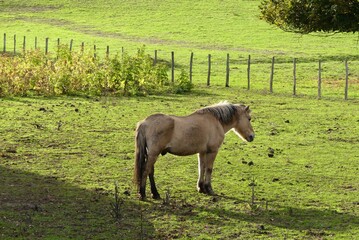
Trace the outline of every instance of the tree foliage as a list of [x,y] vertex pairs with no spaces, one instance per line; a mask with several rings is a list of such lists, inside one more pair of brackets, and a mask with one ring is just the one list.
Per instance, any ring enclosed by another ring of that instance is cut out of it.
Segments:
[[359,0],[262,0],[260,7],[261,13],[261,18],[271,24],[273,24],[286,31],[302,33],[321,32],[359,32]]

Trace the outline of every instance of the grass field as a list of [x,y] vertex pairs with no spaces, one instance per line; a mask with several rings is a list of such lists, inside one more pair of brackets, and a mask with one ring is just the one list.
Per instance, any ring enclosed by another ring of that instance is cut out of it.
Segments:
[[[261,238],[286,239],[353,239],[359,235],[358,186],[358,127],[357,102],[343,102],[302,98],[284,98],[278,95],[265,95],[223,88],[212,88],[196,94],[177,96],[155,96],[144,98],[106,98],[90,99],[63,97],[59,98],[24,98],[4,99],[0,100],[1,118],[1,221],[0,226],[2,238],[7,239],[64,239],[68,238],[85,239],[171,239],[175,238],[188,239],[256,239]],[[253,110],[253,124],[257,137],[252,144],[243,143],[233,134],[228,134],[215,163],[213,185],[219,196],[209,197],[196,192],[197,167],[197,156],[183,157],[165,156],[160,158],[156,165],[156,176],[160,193],[164,197],[169,190],[170,195],[169,202],[157,201],[139,202],[131,181],[132,176],[134,144],[133,140],[135,123],[153,112],[163,112],[180,115],[188,114],[202,106],[217,102],[223,99],[250,104]],[[121,208],[122,219],[118,224],[111,216],[110,203],[114,202],[114,181],[119,183],[120,195],[124,202]],[[252,204],[252,190],[249,184],[256,182],[254,190],[255,203]],[[269,148],[274,149],[274,157],[268,157]]]
[[[150,54],[158,49],[158,57],[170,61],[171,51],[175,52],[176,67],[188,68],[190,53],[194,52],[193,82],[204,85],[206,83],[208,54],[212,54],[212,76],[211,83],[215,85],[225,85],[226,53],[230,54],[231,64],[230,85],[242,88],[247,88],[247,57],[251,54],[252,68],[251,89],[260,91],[269,89],[270,62],[272,57],[276,56],[274,91],[288,94],[292,93],[292,58],[298,58],[297,74],[298,94],[316,95],[319,58],[323,61],[323,96],[343,98],[345,73],[344,60],[348,58],[350,71],[349,98],[357,98],[359,90],[358,34],[336,34],[329,37],[321,34],[301,35],[283,32],[259,20],[258,1],[196,1],[163,1],[159,4],[152,1],[60,1],[36,1],[30,0],[25,3],[22,1],[0,2],[0,29],[7,34],[7,51],[13,51],[13,35],[17,34],[17,49],[21,51],[23,36],[27,36],[27,49],[34,47],[34,38],[38,37],[38,47],[44,48],[45,38],[49,37],[50,52],[56,49],[58,37],[64,43],[69,44],[71,39],[75,40],[73,49],[79,49],[82,42],[91,50],[95,44],[99,56],[105,56],[106,47],[110,46],[111,54],[120,53],[122,48],[131,53],[144,44]],[[3,40],[0,44],[2,50]]]
[[[0,1],[0,30],[8,36],[7,51],[13,51],[12,36],[17,34],[17,49],[21,49],[23,36],[27,36],[27,48],[33,48],[33,38],[38,37],[39,47],[43,49],[46,36],[50,38],[50,50],[54,51],[59,37],[64,44],[74,38],[74,46],[78,48],[82,42],[91,47],[96,44],[99,55],[110,45],[112,55],[123,47],[131,54],[145,43],[148,53],[158,49],[159,57],[169,61],[171,51],[175,51],[176,67],[188,67],[190,53],[194,52],[194,90],[191,94],[138,97],[63,97],[0,98],[0,239],[355,239],[359,237],[359,151],[359,119],[358,115],[359,79],[358,34],[338,34],[328,37],[317,35],[300,36],[275,29],[258,19],[258,1],[112,1],[70,1],[15,1]],[[134,149],[134,130],[137,122],[150,114],[157,112],[179,115],[186,115],[201,107],[224,100],[250,105],[253,112],[253,126],[257,136],[253,143],[244,143],[233,133],[228,134],[215,162],[212,186],[219,196],[211,197],[196,193],[197,156],[177,157],[170,155],[162,156],[155,165],[157,185],[164,200],[139,202],[132,181]],[[316,100],[318,59],[323,59],[323,100]],[[292,97],[292,57],[298,58],[298,97]],[[350,72],[349,100],[344,102],[344,62],[348,58]],[[119,187],[121,221],[112,217],[116,181]],[[274,94],[268,93],[271,56],[276,56]],[[225,74],[225,61],[227,52],[231,57],[231,88],[224,88]],[[249,53],[253,61],[251,91],[246,90],[246,63]],[[207,54],[212,54],[212,86],[206,88]],[[0,41],[0,51],[4,48]]]

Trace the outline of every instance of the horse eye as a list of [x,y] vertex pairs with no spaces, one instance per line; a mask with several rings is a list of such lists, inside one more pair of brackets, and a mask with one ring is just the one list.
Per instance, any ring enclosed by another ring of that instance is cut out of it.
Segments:
[[247,120],[251,121],[253,119],[250,118]]

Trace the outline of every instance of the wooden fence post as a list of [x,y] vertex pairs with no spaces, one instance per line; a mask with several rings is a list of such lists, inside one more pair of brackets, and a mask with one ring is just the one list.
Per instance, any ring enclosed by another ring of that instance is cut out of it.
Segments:
[[190,77],[190,83],[192,83],[192,79],[193,71],[192,72],[193,68],[193,58],[194,54],[195,53],[191,52],[190,59],[190,74],[189,79]]
[[57,55],[56,59],[60,58],[59,57],[60,49],[60,38],[58,38],[57,41]]
[[97,48],[95,44],[94,47],[94,58],[95,60],[97,56],[96,52]]
[[295,57],[293,60],[293,95],[296,96],[296,64],[297,60]]
[[4,42],[3,49],[4,54],[6,51],[6,33],[4,33],[4,39],[3,44]]
[[45,55],[49,54],[48,53],[48,45],[49,39],[48,36],[45,40]]
[[171,54],[171,81],[174,82],[174,70],[175,66],[173,65],[175,65],[174,58],[174,51],[172,51]]
[[349,70],[348,65],[348,61],[346,58],[345,63],[346,74],[345,81],[345,100],[349,99],[348,98],[348,93],[349,77]]
[[248,55],[247,66],[247,90],[250,90],[250,71],[251,59],[251,55]]
[[154,60],[153,65],[156,65],[157,63],[157,57],[158,53],[157,50],[155,50],[154,55]]
[[73,48],[73,39],[71,39],[70,42],[70,50],[69,48],[70,52],[71,52]]
[[226,68],[226,80],[225,87],[229,87],[229,78],[230,66],[229,67],[230,62],[229,64],[230,58],[229,53],[227,53]]
[[16,33],[14,36],[14,55],[16,55]]
[[275,57],[272,57],[271,71],[270,78],[270,93],[273,93],[273,86],[274,70],[274,65]]
[[26,36],[24,36],[23,39],[23,52],[25,55],[26,47]]
[[107,45],[106,52],[106,58],[109,58],[110,51],[110,47],[108,46]]
[[208,57],[208,71],[207,82],[207,86],[210,86],[210,82],[211,70],[211,54],[209,54]]
[[318,99],[321,99],[321,84],[322,80],[321,73],[321,60],[319,60],[318,73]]
[[84,53],[84,49],[85,45],[83,41],[81,44],[81,53],[83,54]]

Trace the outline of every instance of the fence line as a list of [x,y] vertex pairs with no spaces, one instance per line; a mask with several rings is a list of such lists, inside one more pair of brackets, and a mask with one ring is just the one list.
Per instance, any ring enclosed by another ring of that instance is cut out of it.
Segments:
[[171,81],[174,82],[175,77],[174,73],[175,75],[174,71],[175,65],[174,55],[174,51],[172,51],[171,54]]
[[274,69],[275,57],[272,57],[271,69],[270,78],[270,84],[269,82],[270,88],[269,86],[270,90],[270,93],[273,93],[273,87],[274,73]]
[[321,91],[322,79],[321,75],[322,71],[322,67],[321,60],[319,60],[318,73],[318,99],[321,99]]
[[348,61],[346,58],[345,63],[345,67],[346,71],[344,72],[346,72],[345,81],[345,100],[349,99],[348,98],[348,89],[349,81],[348,83],[349,75]]
[[248,56],[247,65],[247,90],[250,90],[250,73],[251,59],[251,55]]
[[228,52],[227,54],[226,69],[226,80],[225,87],[229,87],[229,76],[230,68],[230,64],[229,59],[230,61],[230,56]]
[[[318,87],[317,98],[320,99],[322,98],[322,60],[319,60],[318,65]],[[349,77],[349,70],[348,61],[349,60],[345,59],[345,80],[344,99],[347,100],[348,99]],[[297,94],[297,58],[293,58],[293,95],[296,96]],[[275,63],[275,57],[273,56],[271,60],[271,66],[269,82],[269,92],[273,94],[273,90]],[[230,87],[230,55],[231,54],[227,53],[226,60],[226,68],[225,87]],[[251,55],[248,55],[247,64],[247,90],[251,90]],[[211,77],[212,59],[212,55],[208,54],[207,86],[211,86]],[[173,50],[171,53],[171,81],[174,82],[175,78],[175,53]],[[191,52],[189,64],[189,79],[192,84],[193,78],[193,64],[194,54],[195,53]],[[7,53],[7,35],[8,34],[4,33],[3,42],[3,53]],[[16,33],[13,38],[13,54],[16,55],[17,38]],[[49,52],[49,40],[48,36],[45,40],[45,54],[47,55]],[[153,65],[157,64],[158,60],[158,51],[155,49],[154,54]],[[24,35],[22,45],[22,52],[24,53],[26,50],[26,45],[27,41]],[[93,45],[94,58],[98,57],[97,56],[97,46]],[[110,48],[108,45],[106,48],[106,57],[108,58],[110,54]],[[73,49],[73,39],[70,39],[69,50],[72,51]],[[38,39],[39,38],[35,37],[35,49],[38,49]],[[83,41],[81,44],[81,52],[83,52],[85,45]],[[57,39],[57,47],[61,46],[60,45],[60,38]],[[123,57],[124,51],[123,46],[121,50]]]
[[194,54],[195,53],[191,52],[190,61],[190,71],[189,75],[190,83],[194,82],[193,81],[192,77],[193,75],[193,60]]
[[293,95],[296,96],[296,79],[297,81],[296,72],[296,63],[297,59],[295,57],[293,60]]
[[211,72],[211,54],[209,54],[208,57],[208,73],[207,82],[207,86],[210,86],[210,82]]

